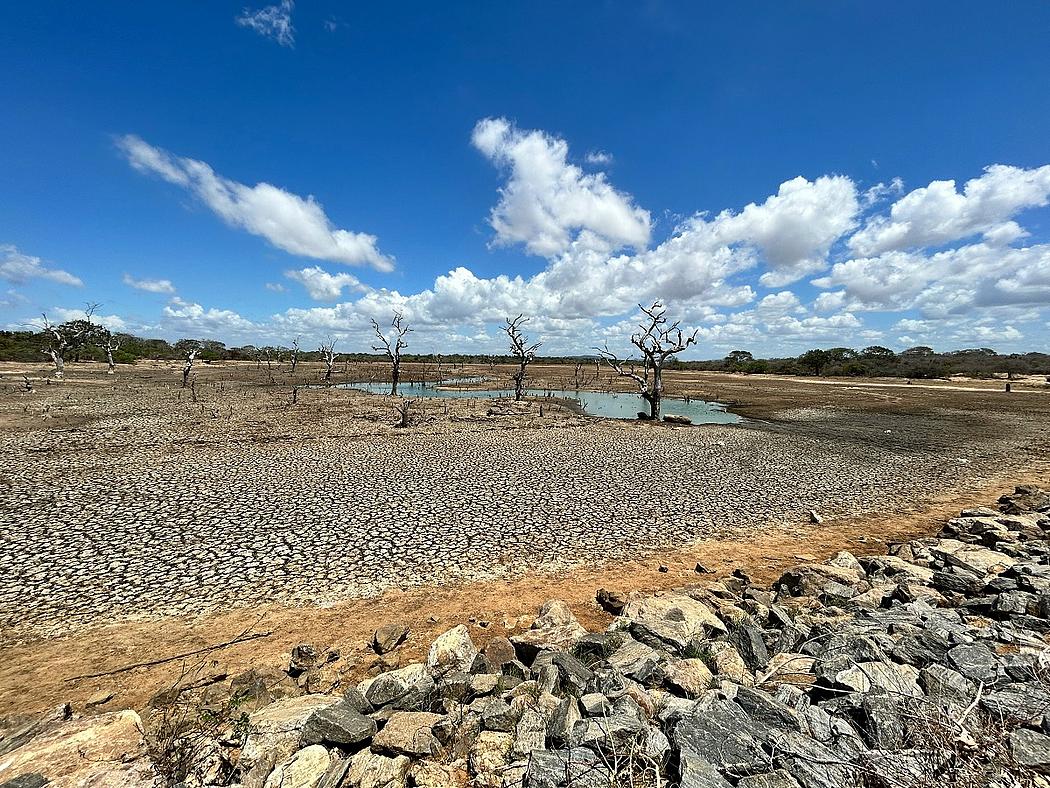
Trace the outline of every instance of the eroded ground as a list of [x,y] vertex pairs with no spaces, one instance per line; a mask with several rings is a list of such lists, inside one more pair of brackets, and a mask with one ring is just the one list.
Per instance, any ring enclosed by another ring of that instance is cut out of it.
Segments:
[[[100,369],[71,367],[68,381],[19,394],[17,365],[7,365],[0,432],[0,618],[6,665],[0,672],[0,707],[16,704],[20,688],[33,687],[40,702],[62,697],[62,679],[156,654],[178,653],[186,644],[219,642],[265,614],[274,649],[288,650],[297,636],[361,644],[369,627],[396,613],[424,630],[461,613],[501,628],[554,594],[583,603],[603,581],[625,589],[683,583],[698,556],[716,569],[780,567],[796,553],[828,551],[922,532],[914,515],[978,490],[1043,474],[1050,440],[1050,396],[1036,380],[1006,395],[1000,383],[921,386],[845,384],[721,375],[671,374],[671,390],[726,402],[750,419],[742,425],[683,428],[589,419],[548,404],[517,408],[460,400],[415,405],[418,424],[399,430],[388,398],[335,389],[300,389],[293,406],[291,385],[316,379],[317,369],[301,366],[299,373],[229,364],[198,367],[194,391],[180,389],[176,365],[138,366],[108,377]],[[173,668],[113,679],[131,703]],[[536,367],[533,379],[562,388],[573,369]],[[831,519],[823,527],[808,524],[809,508]],[[607,373],[587,386],[620,387]],[[351,366],[350,377],[370,377],[378,370]],[[506,375],[485,366],[456,373]],[[76,683],[84,692],[99,682]]]

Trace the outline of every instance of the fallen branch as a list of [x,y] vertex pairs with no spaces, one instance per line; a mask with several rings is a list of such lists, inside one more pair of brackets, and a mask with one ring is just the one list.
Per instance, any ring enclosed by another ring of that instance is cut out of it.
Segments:
[[65,682],[70,682],[113,675],[143,667],[150,667],[174,661],[228,647],[242,643],[271,636],[273,631],[267,631],[248,634],[242,634],[228,641],[164,658],[136,663],[111,670],[97,673],[80,675],[64,679]]

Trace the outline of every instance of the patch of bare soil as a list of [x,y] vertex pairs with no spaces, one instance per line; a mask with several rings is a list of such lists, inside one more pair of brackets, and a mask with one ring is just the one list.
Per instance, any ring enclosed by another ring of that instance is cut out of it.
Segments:
[[[192,619],[166,619],[109,626],[65,637],[5,647],[0,665],[0,715],[38,711],[66,701],[82,708],[86,700],[104,690],[115,698],[98,711],[131,708],[141,711],[155,693],[176,683],[187,669],[202,666],[198,656],[125,671],[119,669],[225,643],[244,632],[270,632],[269,636],[207,653],[202,663],[207,673],[233,675],[253,667],[286,667],[292,646],[307,641],[324,650],[338,650],[343,681],[364,678],[376,657],[367,645],[375,628],[385,623],[402,621],[412,632],[393,657],[400,665],[423,659],[435,636],[461,622],[468,625],[477,643],[528,627],[537,609],[548,599],[565,599],[583,624],[592,631],[606,628],[613,619],[594,603],[597,588],[643,593],[705,583],[741,569],[760,583],[769,583],[800,561],[823,560],[844,549],[859,555],[884,553],[887,544],[932,535],[963,507],[992,502],[1007,486],[997,477],[939,497],[903,515],[847,518],[816,525],[785,527],[743,539],[705,541],[620,564],[573,571],[570,575],[534,574],[516,580],[389,591],[376,599],[348,601],[329,607],[258,606]],[[1048,486],[1050,466],[1013,476],[1013,482]],[[75,678],[109,671],[120,671],[100,678]],[[711,573],[697,573],[698,562]]]

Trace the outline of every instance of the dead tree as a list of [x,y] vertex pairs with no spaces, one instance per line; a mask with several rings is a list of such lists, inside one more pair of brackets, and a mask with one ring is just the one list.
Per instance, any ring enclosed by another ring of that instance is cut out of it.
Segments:
[[329,343],[322,343],[319,349],[326,368],[323,380],[326,385],[330,386],[335,358],[334,347],[335,343],[335,339],[329,339]]
[[299,345],[299,338],[297,337],[293,340],[290,357],[290,371],[294,376],[296,369],[300,350]]
[[108,366],[107,374],[113,375],[115,371],[115,362],[113,356],[114,351],[119,350],[122,342],[108,331],[105,337],[105,344],[99,345],[106,354]]
[[41,351],[50,358],[55,367],[55,378],[60,380],[64,378],[64,367],[66,355],[70,352],[79,352],[79,348],[86,342],[91,335],[100,330],[100,326],[91,322],[91,318],[99,304],[90,303],[86,306],[84,318],[57,325],[51,322],[47,317],[46,313],[42,315],[42,331],[47,337],[47,346]]
[[631,342],[643,355],[643,373],[638,375],[630,357],[622,361],[608,349],[608,344],[603,348],[595,348],[618,375],[632,379],[638,385],[641,396],[650,407],[649,420],[660,420],[663,391],[662,374],[664,365],[669,358],[696,343],[697,331],[688,336],[683,335],[679,320],[669,324],[665,309],[660,301],[655,301],[651,307],[638,306],[646,317],[639,326],[639,332],[631,335]]
[[535,359],[535,351],[543,344],[539,342],[529,345],[529,338],[521,330],[522,325],[530,320],[520,314],[514,318],[506,318],[506,324],[503,329],[510,339],[510,348],[512,353],[517,359],[518,369],[512,377],[515,384],[515,401],[522,401],[524,394],[524,386],[528,365]]
[[[202,347],[199,345],[190,346],[187,350],[182,371],[182,388],[186,388],[187,386],[194,362]],[[193,392],[195,402],[195,389]]]
[[382,331],[376,319],[371,320],[376,336],[382,344],[372,346],[373,351],[385,353],[392,365],[392,375],[391,396],[396,396],[400,377],[401,352],[408,346],[404,338],[412,329],[403,322],[403,314],[395,311],[391,326],[392,330],[388,338]]
[[399,423],[395,426],[402,428],[406,428],[410,426],[411,422],[410,412],[411,400],[403,398],[399,405],[395,406],[395,408],[399,416]]

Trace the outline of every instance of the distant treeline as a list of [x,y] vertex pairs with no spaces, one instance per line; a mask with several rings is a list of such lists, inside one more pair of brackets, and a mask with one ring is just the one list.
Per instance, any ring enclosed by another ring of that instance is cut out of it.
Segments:
[[[860,350],[843,347],[809,350],[797,357],[761,359],[744,350],[734,350],[723,359],[703,361],[671,361],[667,369],[826,376],[939,378],[957,374],[978,377],[1031,374],[1050,375],[1050,354],[1034,352],[1021,354],[999,354],[989,348],[973,348],[939,353],[926,346],[917,346],[898,353],[882,346],[870,346]],[[167,360],[183,359],[192,348],[200,348],[196,358],[205,362],[223,361],[288,362],[293,349],[286,346],[253,346],[229,347],[215,340],[184,339],[171,343],[162,339],[148,339],[117,333],[120,347],[113,354],[115,363],[130,363],[140,359]],[[0,331],[0,361],[40,362],[46,360],[43,351],[49,340],[44,332],[18,331]],[[405,363],[480,364],[506,364],[517,363],[511,355],[444,354],[403,354],[402,359]],[[96,344],[85,342],[72,348],[67,361],[106,361],[106,352]],[[536,360],[541,363],[594,365],[596,356],[545,356]],[[376,353],[339,353],[340,360],[364,362],[382,360]],[[301,348],[298,352],[299,361],[322,361],[320,350]]]

